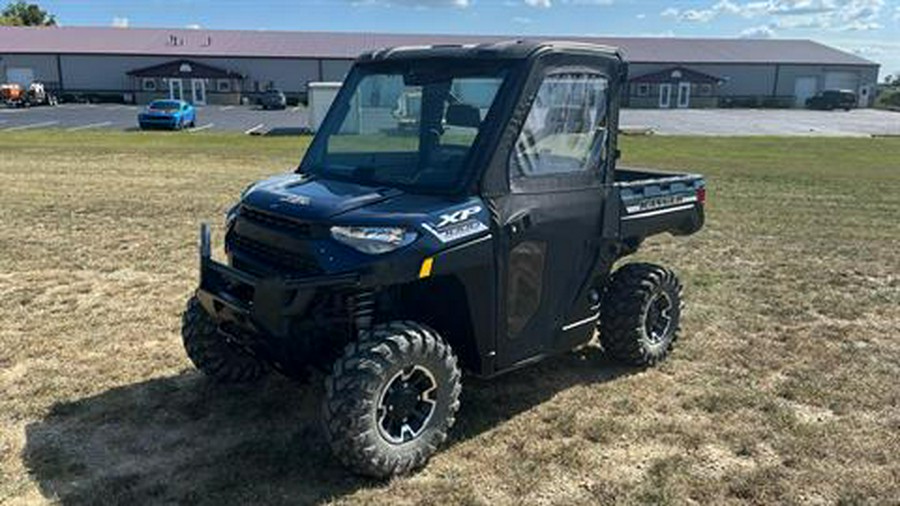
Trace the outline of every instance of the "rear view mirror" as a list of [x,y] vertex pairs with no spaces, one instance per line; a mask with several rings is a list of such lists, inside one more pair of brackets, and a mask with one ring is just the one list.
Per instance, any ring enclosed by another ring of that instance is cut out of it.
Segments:
[[466,104],[452,104],[448,106],[445,119],[447,125],[452,126],[478,128],[481,123],[481,118],[479,108]]

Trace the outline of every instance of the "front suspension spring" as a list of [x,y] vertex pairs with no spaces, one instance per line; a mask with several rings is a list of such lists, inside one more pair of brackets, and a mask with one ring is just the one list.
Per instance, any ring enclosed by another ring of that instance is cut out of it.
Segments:
[[370,329],[373,323],[375,308],[375,297],[373,291],[367,290],[350,295],[347,302],[351,317],[353,323],[357,332]]

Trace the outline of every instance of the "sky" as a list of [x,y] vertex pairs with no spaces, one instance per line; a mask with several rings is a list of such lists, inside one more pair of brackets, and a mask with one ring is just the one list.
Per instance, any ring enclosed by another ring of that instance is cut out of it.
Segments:
[[701,0],[682,2],[668,2],[653,0],[256,0],[38,0],[43,7],[56,15],[60,24],[72,26],[98,26],[281,30],[354,31],[398,33],[494,34],[523,36],[538,35],[794,38],[811,39],[849,51],[882,64],[882,74],[900,75],[900,0]]

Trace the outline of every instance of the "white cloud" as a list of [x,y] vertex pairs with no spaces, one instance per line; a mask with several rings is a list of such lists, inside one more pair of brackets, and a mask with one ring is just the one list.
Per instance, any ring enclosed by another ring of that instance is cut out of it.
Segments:
[[[883,18],[889,15],[886,8],[886,0],[756,0],[738,3],[732,0],[720,0],[706,8],[682,9],[670,7],[661,12],[661,16],[673,18],[680,22],[709,23],[718,17],[726,15],[738,16],[749,19],[769,18],[769,27],[790,28],[808,28],[829,29],[838,31],[857,30],[874,30],[883,27]],[[900,19],[900,7],[894,15]]]
[[770,25],[763,25],[754,27],[743,30],[740,34],[740,38],[755,39],[769,39],[776,36],[775,30]]
[[529,6],[534,7],[544,8],[548,8],[552,6],[551,0],[524,0],[524,3]]
[[199,24],[189,24],[184,27],[187,29],[195,30],[199,30],[203,27]]
[[512,22],[518,24],[531,24],[533,23],[533,19],[526,17],[517,16],[512,18]]
[[113,17],[111,24],[112,27],[121,28],[129,28],[129,19],[126,17]]

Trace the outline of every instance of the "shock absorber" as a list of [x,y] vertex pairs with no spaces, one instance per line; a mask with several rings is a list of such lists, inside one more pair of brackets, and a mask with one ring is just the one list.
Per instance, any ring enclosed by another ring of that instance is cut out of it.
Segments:
[[374,319],[375,303],[374,291],[366,290],[349,295],[347,303],[352,322],[357,332],[371,328]]

